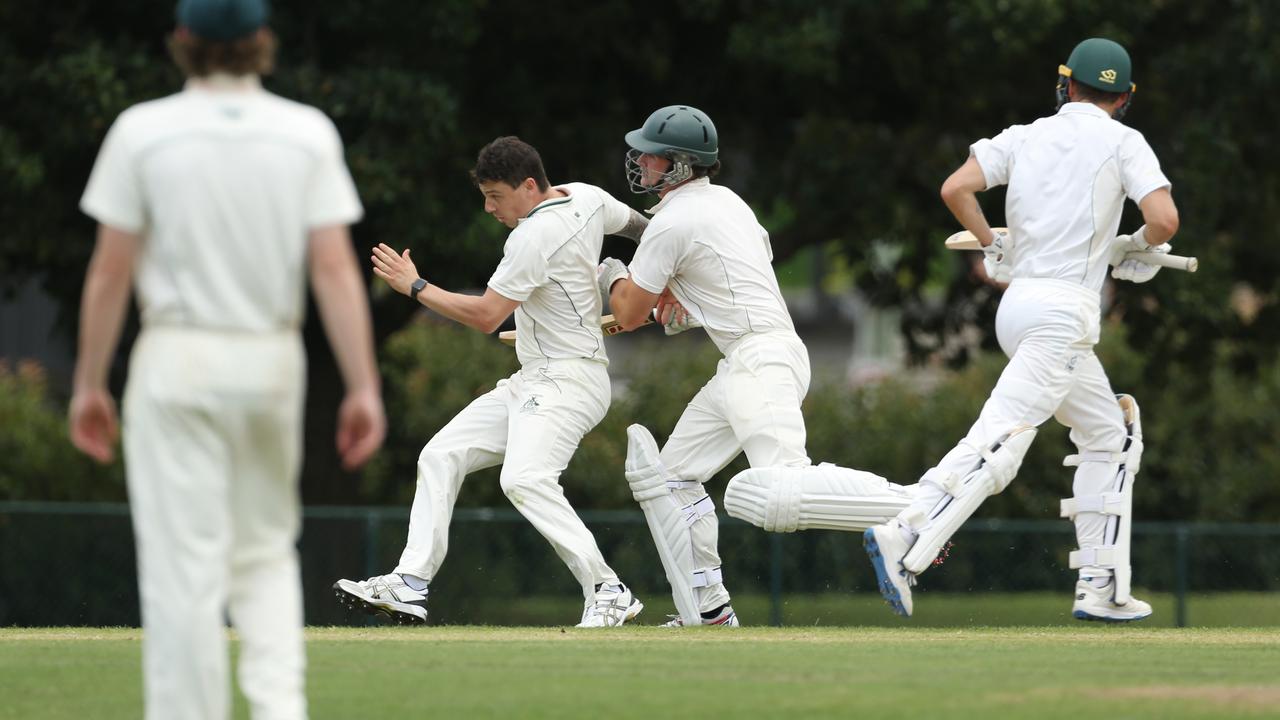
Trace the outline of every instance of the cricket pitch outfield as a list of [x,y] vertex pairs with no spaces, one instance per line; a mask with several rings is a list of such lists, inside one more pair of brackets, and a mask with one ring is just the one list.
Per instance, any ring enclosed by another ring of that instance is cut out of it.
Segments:
[[[1126,718],[1274,717],[1280,713],[1280,628],[1150,629],[1091,625],[1065,628],[739,628],[667,629],[648,625],[615,629],[448,627],[308,628],[308,692],[312,718],[393,717],[450,718],[746,718],[893,717],[1077,719],[1097,713]],[[82,628],[37,629],[0,628],[0,719],[137,718],[141,707],[139,630]],[[237,696],[235,718],[248,717],[243,700]]]

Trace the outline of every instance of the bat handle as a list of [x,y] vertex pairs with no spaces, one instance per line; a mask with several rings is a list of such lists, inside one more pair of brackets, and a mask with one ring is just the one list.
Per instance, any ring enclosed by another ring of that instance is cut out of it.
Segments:
[[1147,264],[1194,273],[1198,270],[1198,259],[1194,257],[1189,257],[1163,253],[1155,253],[1136,251],[1125,255],[1125,259],[1134,259]]

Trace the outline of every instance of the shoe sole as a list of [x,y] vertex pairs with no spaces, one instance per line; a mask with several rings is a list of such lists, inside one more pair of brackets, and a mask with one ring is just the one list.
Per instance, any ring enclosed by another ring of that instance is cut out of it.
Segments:
[[1101,622],[1111,624],[1119,624],[1140,621],[1150,617],[1150,613],[1139,616],[1127,618],[1121,618],[1093,615],[1081,610],[1075,610],[1072,614],[1075,619],[1084,621],[1097,622]]
[[876,574],[878,586],[881,594],[893,612],[902,617],[909,617],[899,591],[892,580],[875,536],[874,529],[867,529],[864,533],[863,543]]
[[[347,591],[335,583],[332,587],[340,604],[353,611],[357,610],[376,617],[383,617],[396,624],[403,625],[422,625],[426,623],[427,611],[424,609],[402,603],[371,600]],[[413,610],[404,610],[400,608],[413,608]],[[421,611],[420,616],[414,611]]]

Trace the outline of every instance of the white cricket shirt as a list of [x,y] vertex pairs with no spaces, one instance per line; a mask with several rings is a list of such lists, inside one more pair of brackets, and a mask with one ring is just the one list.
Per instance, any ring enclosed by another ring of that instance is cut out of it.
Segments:
[[144,236],[135,276],[144,326],[157,324],[235,331],[261,332],[300,327],[304,314],[307,238],[310,229],[358,221],[363,211],[344,160],[342,144],[334,124],[320,111],[264,91],[255,77],[216,76],[199,83],[190,81],[182,92],[133,106],[121,114],[107,134],[81,201],[81,209],[103,225]]
[[555,187],[569,195],[543,201],[522,218],[506,239],[503,257],[487,285],[502,296],[521,303],[515,312],[517,336],[516,351],[522,366],[554,359],[582,358],[608,363],[600,328],[601,302],[596,275],[604,235],[621,231],[630,219],[631,209],[598,187],[582,183],[571,183]]
[[796,333],[771,264],[773,256],[766,230],[760,226],[750,207],[729,188],[711,184],[707,178],[698,178],[672,189],[650,212],[655,213],[629,266],[632,281],[648,292],[661,293],[666,287],[703,326],[722,353],[727,354],[735,343],[748,334],[779,331]]
[[994,138],[979,140],[970,149],[982,169],[988,188],[1007,184],[1006,218],[1015,246],[1012,278],[1049,278],[1073,282],[1099,292],[1106,277],[1112,241],[1118,229],[1125,196],[1137,203],[1153,190],[1170,186],[1155,155],[1141,133],[1111,118],[1106,112],[1090,103],[1066,103],[1056,114],[1025,125],[1013,125]]

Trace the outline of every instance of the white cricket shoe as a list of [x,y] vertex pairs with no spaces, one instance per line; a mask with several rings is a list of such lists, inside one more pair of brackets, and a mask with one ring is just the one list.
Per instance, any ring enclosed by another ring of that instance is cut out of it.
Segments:
[[1097,587],[1085,580],[1077,580],[1075,598],[1072,611],[1073,617],[1080,620],[1114,623],[1131,622],[1145,619],[1152,614],[1152,607],[1147,603],[1131,596],[1127,603],[1120,605],[1114,603],[1114,578],[1106,586]]
[[593,597],[585,602],[581,621],[576,627],[582,628],[619,626],[635,618],[643,609],[643,604],[635,598],[629,588],[622,584],[614,585],[602,584],[596,591]]
[[895,614],[910,618],[913,608],[911,585],[915,585],[915,574],[907,571],[902,565],[902,561],[910,548],[899,529],[898,522],[895,518],[888,523],[871,527],[864,532],[864,547],[871,561],[877,577],[878,589]]
[[[702,617],[701,624],[705,626],[739,627],[740,623],[731,605],[725,604],[712,617]],[[684,627],[685,624],[682,617],[678,615],[673,615],[669,621],[662,626],[667,627]]]
[[417,591],[409,587],[398,573],[376,576],[363,581],[340,579],[332,586],[340,603],[351,609],[360,609],[369,614],[382,615],[399,624],[424,624],[427,618],[427,590]]

